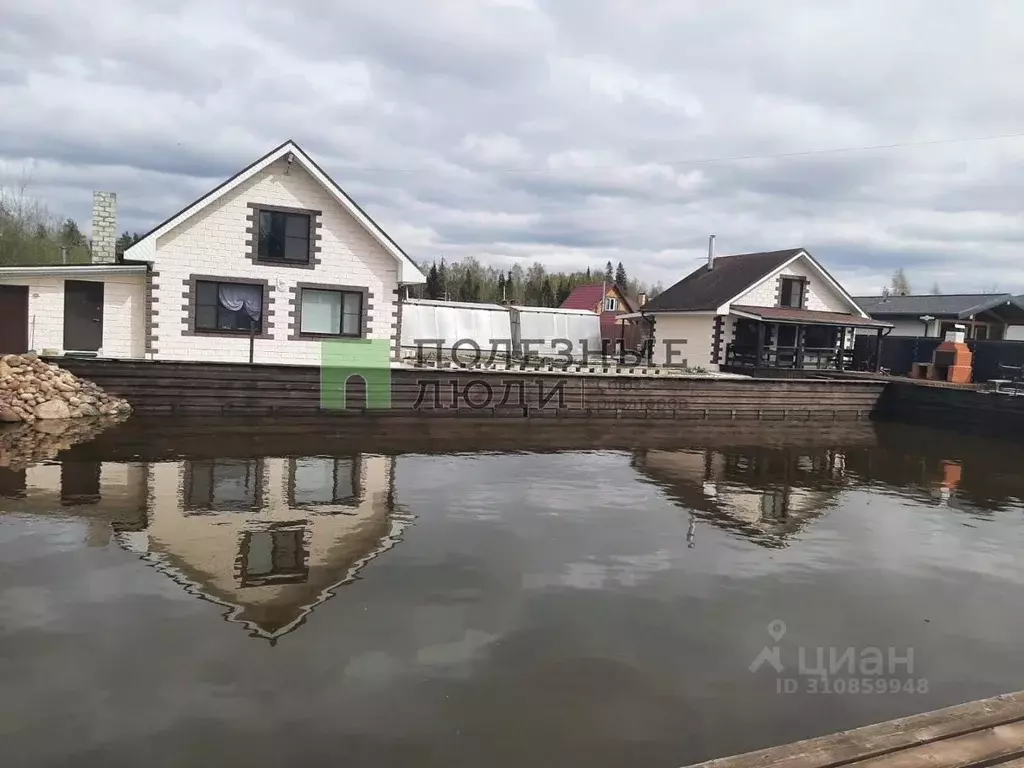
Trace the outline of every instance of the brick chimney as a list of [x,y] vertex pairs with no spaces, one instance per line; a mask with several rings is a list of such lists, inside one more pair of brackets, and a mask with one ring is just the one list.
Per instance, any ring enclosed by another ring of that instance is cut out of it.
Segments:
[[91,259],[92,263],[115,263],[117,257],[115,252],[117,235],[116,204],[116,192],[93,191]]

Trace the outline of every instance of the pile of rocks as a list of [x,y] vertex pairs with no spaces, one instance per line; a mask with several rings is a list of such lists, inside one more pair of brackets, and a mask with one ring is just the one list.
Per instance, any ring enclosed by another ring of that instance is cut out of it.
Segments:
[[132,408],[125,400],[108,394],[92,382],[78,378],[69,372],[42,360],[34,352],[21,355],[6,355],[0,358],[0,422],[19,422],[32,423],[39,420],[124,416],[130,414]]

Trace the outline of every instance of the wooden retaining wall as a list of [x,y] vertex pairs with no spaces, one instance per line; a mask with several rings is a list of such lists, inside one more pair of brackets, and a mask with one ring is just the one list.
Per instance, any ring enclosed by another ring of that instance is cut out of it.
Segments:
[[1020,440],[1024,438],[1024,396],[998,394],[973,388],[961,388],[949,386],[931,386],[916,382],[894,378],[889,380],[884,394],[878,403],[877,418],[910,424],[945,428],[959,432]]
[[[416,416],[527,417],[776,421],[832,421],[866,419],[873,415],[887,383],[880,381],[730,379],[571,374],[552,372],[521,372],[395,369],[391,373],[389,413]],[[292,416],[318,414],[364,415],[367,387],[357,379],[349,381],[346,411],[324,411],[321,407],[320,368],[312,367],[190,362],[60,359],[54,362],[128,400],[139,414],[160,415]],[[379,392],[371,385],[371,399]]]

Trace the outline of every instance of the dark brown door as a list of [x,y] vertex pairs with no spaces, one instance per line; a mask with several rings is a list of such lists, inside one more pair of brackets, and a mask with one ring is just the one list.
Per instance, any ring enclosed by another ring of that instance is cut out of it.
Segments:
[[27,286],[14,286],[0,285],[0,354],[23,353],[29,350],[29,295]]
[[65,285],[64,322],[64,349],[74,351],[98,351],[102,345],[103,329],[103,314],[104,284],[100,282],[66,280]]

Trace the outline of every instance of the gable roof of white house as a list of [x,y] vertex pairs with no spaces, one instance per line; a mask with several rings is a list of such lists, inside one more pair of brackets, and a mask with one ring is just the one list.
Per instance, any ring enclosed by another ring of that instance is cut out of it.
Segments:
[[715,258],[710,269],[706,263],[650,301],[642,309],[643,314],[666,312],[694,312],[727,314],[732,304],[740,301],[742,297],[798,260],[803,260],[824,279],[827,284],[848,304],[851,313],[863,318],[869,317],[852,297],[807,250],[798,248],[777,251],[732,255]]
[[157,239],[198,213],[277,161],[290,156],[338,202],[399,264],[399,282],[407,284],[425,283],[425,277],[410,257],[352,198],[291,139],[283,143],[151,230],[138,242],[125,251],[124,257],[149,261],[155,257]]

